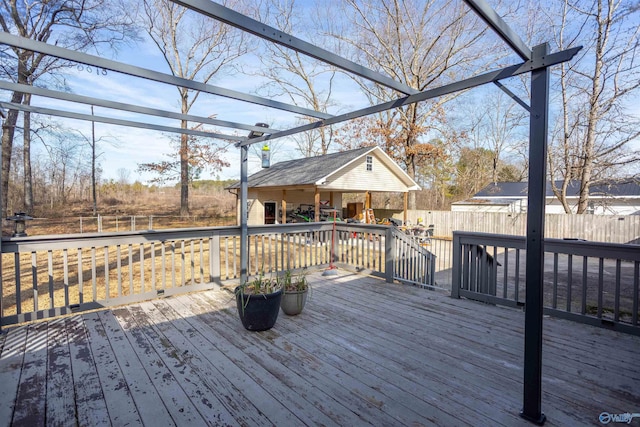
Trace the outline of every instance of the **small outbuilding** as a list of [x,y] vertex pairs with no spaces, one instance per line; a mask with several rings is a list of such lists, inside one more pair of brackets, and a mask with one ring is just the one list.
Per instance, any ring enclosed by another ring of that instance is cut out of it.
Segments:
[[[470,199],[452,204],[451,211],[457,211],[520,213],[527,213],[528,182],[499,182],[488,185]],[[589,187],[589,205],[587,213],[603,215],[640,215],[640,182],[636,180],[610,180],[605,182],[600,182]],[[547,182],[545,211],[549,214],[565,214],[563,207],[554,194],[550,182]],[[577,209],[580,186],[580,181],[569,181],[567,188],[567,200],[574,213]],[[556,181],[556,187],[562,187],[563,181]]]
[[[335,208],[340,213],[343,207],[343,193],[364,193],[364,201],[358,206],[348,206],[353,210],[347,215],[371,208],[371,192],[389,192],[404,193],[404,214],[406,222],[408,192],[421,190],[415,181],[379,147],[373,146],[313,157],[304,158],[277,163],[248,177],[248,225],[275,224],[291,222],[298,218],[314,221],[320,221],[324,214]],[[227,188],[236,191],[239,204],[240,181]]]

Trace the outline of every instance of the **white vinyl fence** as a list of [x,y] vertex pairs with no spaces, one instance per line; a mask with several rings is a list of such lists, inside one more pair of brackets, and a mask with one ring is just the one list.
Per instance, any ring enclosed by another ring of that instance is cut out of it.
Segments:
[[[611,215],[581,215],[547,214],[545,218],[545,237],[557,239],[577,239],[600,242],[640,244],[640,215],[615,216]],[[513,214],[501,213],[434,211],[413,210],[408,212],[408,221],[412,224],[418,223],[419,217],[424,225],[434,224],[434,236],[451,238],[453,231],[464,231],[497,234],[505,234],[521,236],[526,235],[526,214]]]

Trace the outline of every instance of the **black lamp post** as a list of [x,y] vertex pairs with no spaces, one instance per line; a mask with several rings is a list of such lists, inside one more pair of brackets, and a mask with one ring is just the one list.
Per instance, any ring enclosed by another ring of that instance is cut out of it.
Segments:
[[27,237],[26,228],[26,222],[34,218],[23,212],[17,212],[12,216],[6,219],[10,221],[14,221],[14,232],[12,237]]

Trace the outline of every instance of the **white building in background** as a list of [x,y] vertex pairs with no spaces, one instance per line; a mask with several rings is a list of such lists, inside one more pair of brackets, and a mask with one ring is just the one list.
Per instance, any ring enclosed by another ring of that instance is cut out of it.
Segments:
[[[484,212],[523,213],[527,211],[527,198],[528,182],[499,182],[490,184],[474,195],[472,198],[452,204],[451,210],[459,212]],[[613,180],[606,183],[590,186],[590,192],[588,213],[602,215],[640,215],[640,182],[636,180]],[[552,192],[550,183],[548,183],[546,193],[546,214],[565,214],[564,208]],[[579,181],[571,181],[567,190],[568,201],[574,213],[577,209],[579,186]],[[558,182],[557,186],[561,188],[562,182]]]

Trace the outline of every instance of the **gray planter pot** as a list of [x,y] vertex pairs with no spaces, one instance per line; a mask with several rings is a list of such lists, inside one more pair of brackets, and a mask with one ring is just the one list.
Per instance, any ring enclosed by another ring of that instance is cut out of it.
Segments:
[[283,312],[288,315],[296,315],[301,313],[306,303],[308,293],[308,289],[304,291],[286,291],[282,296],[281,303],[281,307]]

